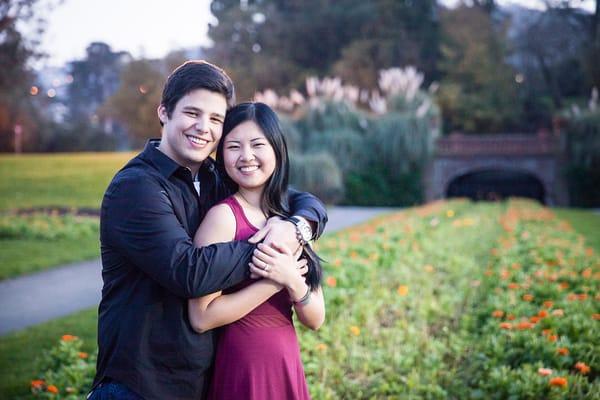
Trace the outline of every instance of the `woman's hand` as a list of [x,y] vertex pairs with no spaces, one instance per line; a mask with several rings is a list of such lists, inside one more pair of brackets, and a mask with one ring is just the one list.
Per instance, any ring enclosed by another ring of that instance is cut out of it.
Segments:
[[[270,246],[263,244],[259,244],[254,252],[250,266],[251,274],[271,280],[282,285],[287,288],[296,287],[301,283],[304,283],[303,270],[307,271],[306,260],[296,261],[296,257],[288,247],[282,244],[274,243]],[[301,266],[300,270],[297,266]]]

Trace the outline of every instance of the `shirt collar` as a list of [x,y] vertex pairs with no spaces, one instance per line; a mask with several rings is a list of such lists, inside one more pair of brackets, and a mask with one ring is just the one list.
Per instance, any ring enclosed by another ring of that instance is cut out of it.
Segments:
[[[145,158],[150,161],[163,176],[168,179],[172,175],[179,169],[184,167],[180,165],[158,149],[160,143],[160,139],[149,139],[142,153]],[[201,170],[206,167],[212,169],[213,161],[209,158],[202,163]]]

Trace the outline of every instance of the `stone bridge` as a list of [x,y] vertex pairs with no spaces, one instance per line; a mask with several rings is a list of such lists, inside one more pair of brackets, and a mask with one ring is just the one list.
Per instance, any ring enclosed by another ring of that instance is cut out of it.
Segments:
[[508,134],[468,135],[455,134],[438,139],[434,158],[428,167],[424,178],[426,201],[452,197],[467,197],[477,200],[496,200],[513,196],[533,198],[544,204],[552,206],[568,206],[568,194],[564,171],[566,164],[559,137],[544,135]]

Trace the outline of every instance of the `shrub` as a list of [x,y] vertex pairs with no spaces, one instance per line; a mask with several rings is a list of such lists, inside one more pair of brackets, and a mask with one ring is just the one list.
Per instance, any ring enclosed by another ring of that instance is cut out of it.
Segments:
[[310,154],[292,154],[291,158],[290,179],[292,185],[302,190],[308,191],[314,194],[327,204],[331,204],[337,202],[343,195],[343,185],[341,173],[333,157],[329,153],[323,152]]
[[35,379],[31,381],[31,389],[35,398],[43,398],[69,400],[83,399],[92,386],[96,364],[96,355],[81,352],[82,342],[77,336],[67,334],[62,336],[58,344],[47,352],[41,360],[40,369],[40,375]]
[[600,207],[600,111],[585,111],[579,115],[573,116],[568,123],[566,130],[566,147],[569,160],[567,171],[571,204],[575,206],[588,207]]

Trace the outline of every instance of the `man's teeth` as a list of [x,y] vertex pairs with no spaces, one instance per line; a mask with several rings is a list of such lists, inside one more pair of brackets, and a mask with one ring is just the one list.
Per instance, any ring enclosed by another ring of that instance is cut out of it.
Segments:
[[240,170],[243,172],[249,172],[257,170],[260,167],[256,166],[243,166],[245,167],[240,167]]
[[197,138],[192,136],[188,136],[188,137],[192,143],[193,142],[194,144],[203,145],[208,143],[209,142],[203,139]]

